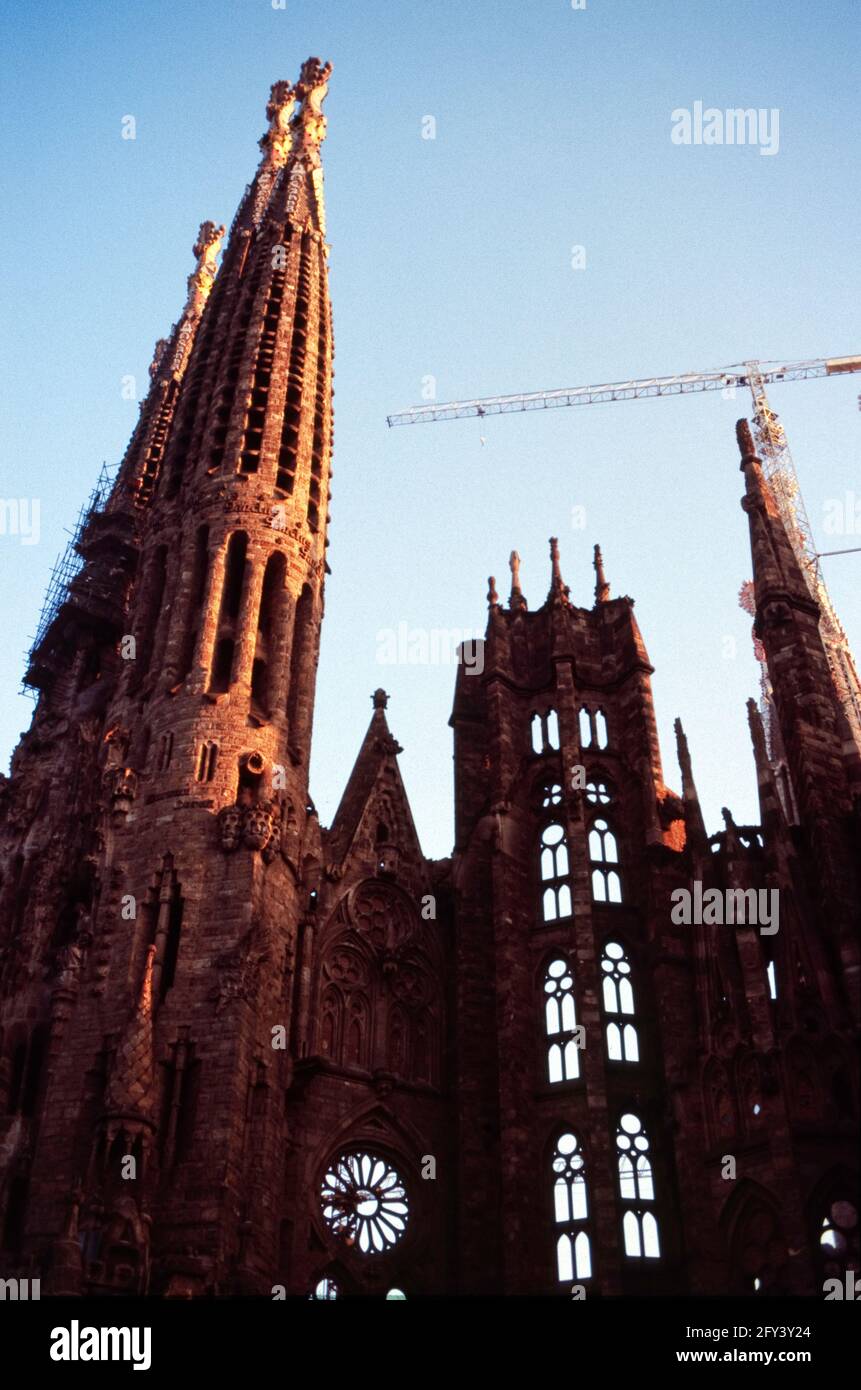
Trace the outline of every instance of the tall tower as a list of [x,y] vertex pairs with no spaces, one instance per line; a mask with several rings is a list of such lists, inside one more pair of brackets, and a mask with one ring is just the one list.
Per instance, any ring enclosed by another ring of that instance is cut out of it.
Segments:
[[202,225],[186,308],[169,338],[157,345],[149,394],[107,505],[90,516],[78,543],[83,566],[31,658],[28,678],[41,696],[4,788],[0,1107],[5,1168],[3,1248],[25,1266],[52,1267],[57,1290],[191,1292],[270,1288],[277,1264],[279,1157],[288,1141],[282,1094],[288,1084],[291,980],[298,927],[314,891],[320,831],[308,795],[308,766],[325,571],[332,434],[332,340],[320,146],[327,128],[322,108],[331,68],[311,58],[295,84],[273,85],[259,168],[234,218],[222,266],[215,274],[224,227]]

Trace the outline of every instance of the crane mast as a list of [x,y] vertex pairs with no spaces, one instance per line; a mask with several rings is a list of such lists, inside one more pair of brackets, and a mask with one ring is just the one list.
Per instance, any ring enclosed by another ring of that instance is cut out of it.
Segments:
[[861,372],[861,353],[848,356],[811,359],[788,363],[749,361],[714,370],[562,389],[522,393],[415,407],[386,417],[389,427],[554,408],[721,390],[728,393],[741,386],[749,387],[753,402],[753,430],[764,473],[770,485],[799,565],[812,595],[820,610],[820,630],[838,700],[844,712],[853,738],[861,754],[861,681],[844,631],[827,592],[812,531],[786,436],[777,414],[771,408],[765,388],[770,384]]

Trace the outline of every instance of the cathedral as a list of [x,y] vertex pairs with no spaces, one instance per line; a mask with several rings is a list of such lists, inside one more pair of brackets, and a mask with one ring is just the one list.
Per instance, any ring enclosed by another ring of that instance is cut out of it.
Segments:
[[45,614],[24,677],[39,701],[0,787],[0,1278],[40,1278],[44,1295],[343,1297],[773,1294],[821,1298],[825,1281],[858,1270],[857,1037],[861,1012],[861,755],[836,694],[812,596],[744,420],[738,425],[742,502],[751,537],[757,638],[769,673],[768,706],[747,705],[760,824],[705,827],[685,733],[677,722],[678,792],[665,782],[645,645],[630,598],[613,596],[596,546],[594,602],[575,601],[551,540],[546,598],[530,608],[513,554],[509,598],[490,579],[485,641],[458,665],[452,709],[455,833],[450,859],[427,860],[415,831],[383,689],[373,693],[370,723],[331,826],[319,824],[308,776],[329,536],[333,348],[321,155],[330,67],[313,58],[271,90],[259,166],[230,227],[201,225],[183,313],[153,354],[150,389],[113,486],[84,513],[74,570]]

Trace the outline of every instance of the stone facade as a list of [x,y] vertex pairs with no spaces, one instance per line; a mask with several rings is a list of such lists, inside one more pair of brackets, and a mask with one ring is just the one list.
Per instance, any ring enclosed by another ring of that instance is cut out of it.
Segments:
[[[817,1292],[829,1268],[857,1259],[857,1068],[861,762],[832,690],[816,612],[745,429],[739,435],[755,575],[756,623],[774,688],[772,728],[749,706],[762,823],[706,834],[682,726],[677,727],[682,794],[665,785],[650,685],[651,667],[630,598],[612,598],[597,548],[595,604],[577,607],[563,581],[554,541],[548,599],[529,611],[514,556],[507,608],[492,583],[482,664],[460,665],[453,707],[456,845],[445,862],[423,857],[400,775],[383,692],[374,693],[372,721],[331,828],[320,828],[307,786],[331,483],[333,353],[320,153],[329,67],[309,58],[297,83],[273,86],[260,166],[240,205],[217,273],[224,227],[202,224],[184,314],[155,352],[150,392],[110,497],[80,534],[81,568],[32,654],[27,677],[40,699],[0,791],[0,1273],[38,1276],[53,1293],[367,1293],[612,1293]],[[674,921],[674,893],[776,891],[780,929]]]

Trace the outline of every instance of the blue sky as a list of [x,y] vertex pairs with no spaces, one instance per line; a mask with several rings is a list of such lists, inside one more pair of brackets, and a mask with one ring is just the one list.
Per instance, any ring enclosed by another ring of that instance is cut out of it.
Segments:
[[[3,19],[4,320],[0,497],[41,500],[40,543],[0,535],[6,639],[0,649],[0,741],[5,759],[32,715],[18,684],[53,562],[101,466],[121,458],[139,407],[121,396],[121,378],[132,373],[143,390],[153,345],[180,313],[199,221],[229,221],[255,167],[270,82],[295,76],[309,53],[334,62],[324,151],[336,341],[336,427],[330,559],[311,786],[324,824],[330,822],[371,713],[370,692],[383,684],[424,851],[441,856],[451,849],[451,665],[380,665],[378,633],[385,628],[484,630],[487,574],[507,593],[509,551],[518,548],[529,604],[540,605],[549,586],[548,536],[559,535],[564,573],[576,603],[592,603],[591,546],[600,540],[613,593],[631,593],[650,655],[667,782],[678,785],[671,720],[683,717],[708,825],[716,830],[724,803],[744,822],[758,816],[744,702],[759,689],[747,618],[736,601],[751,568],[733,423],[749,406],[716,394],[388,430],[385,415],[420,399],[424,379],[433,375],[439,400],[711,368],[749,358],[792,360],[859,350],[856,164],[858,5],[794,0],[588,0],[585,12],[562,0],[437,0],[433,5],[347,0],[210,0],[206,2],[6,7]],[[774,387],[820,550],[861,544],[859,535],[825,535],[826,504],[860,491],[858,377]],[[673,145],[670,112],[696,103],[780,110],[780,152],[767,158],[754,147]],[[857,654],[861,649],[861,555],[826,560],[829,589]],[[136,116],[137,140],[120,139],[122,117]],[[586,269],[572,269],[572,246],[586,247]],[[423,117],[435,117],[436,139],[422,139]],[[585,529],[572,527],[572,507],[585,507]]]

